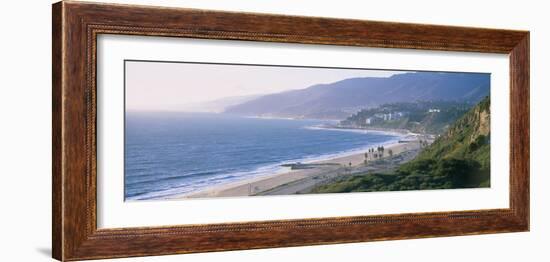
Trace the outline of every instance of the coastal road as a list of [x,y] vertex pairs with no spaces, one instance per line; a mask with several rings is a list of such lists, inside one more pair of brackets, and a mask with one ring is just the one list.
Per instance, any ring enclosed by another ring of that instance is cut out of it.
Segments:
[[314,188],[320,185],[329,183],[338,179],[351,176],[361,176],[370,174],[374,172],[386,172],[394,169],[400,165],[409,161],[415,157],[421,151],[418,149],[412,149],[382,161],[372,163],[368,165],[362,165],[350,168],[341,166],[337,168],[325,167],[319,169],[323,170],[320,173],[279,186],[268,190],[257,193],[254,195],[280,195],[303,194],[309,193]]

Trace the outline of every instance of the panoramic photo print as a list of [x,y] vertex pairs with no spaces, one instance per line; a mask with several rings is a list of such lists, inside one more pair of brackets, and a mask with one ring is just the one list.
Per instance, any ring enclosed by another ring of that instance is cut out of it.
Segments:
[[476,73],[387,70],[292,66],[126,60],[124,64],[125,88],[124,197],[126,201],[281,195],[474,188],[490,188],[490,73]]

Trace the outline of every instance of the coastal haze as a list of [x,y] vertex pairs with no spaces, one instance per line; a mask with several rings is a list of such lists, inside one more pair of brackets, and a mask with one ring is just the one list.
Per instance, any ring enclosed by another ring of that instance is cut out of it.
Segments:
[[[125,134],[125,201],[245,196],[404,190],[441,189],[489,186],[488,152],[490,148],[489,107],[490,75],[479,73],[424,72],[284,66],[125,61],[125,84],[126,115]],[[443,152],[449,156],[444,158],[436,157]],[[464,137],[454,138],[459,132]],[[438,172],[443,167],[447,173]],[[418,172],[426,175],[419,178]]]
[[[126,111],[171,111],[202,112],[223,111],[228,105],[235,105],[263,95],[301,89],[317,84],[330,83],[354,77],[387,77],[400,72],[396,71],[323,69],[306,67],[290,67],[220,64],[165,62],[142,61],[126,60],[125,64],[126,98]],[[211,110],[214,106],[215,110]]]

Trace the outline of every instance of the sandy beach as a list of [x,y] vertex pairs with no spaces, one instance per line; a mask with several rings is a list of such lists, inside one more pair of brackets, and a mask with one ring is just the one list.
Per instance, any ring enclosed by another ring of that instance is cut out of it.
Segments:
[[[365,152],[356,153],[331,159],[307,163],[309,165],[314,164],[313,168],[292,170],[289,166],[288,170],[281,173],[215,186],[202,190],[175,196],[171,199],[194,198],[219,197],[231,197],[257,195],[279,195],[303,193],[317,184],[321,182],[333,179],[339,176],[348,175],[352,172],[366,172],[375,168],[368,162],[365,165]],[[385,150],[383,158],[397,157],[401,154],[412,151],[417,152],[420,147],[418,136],[410,136],[413,138],[397,143],[384,145]],[[315,164],[323,164],[316,167]]]

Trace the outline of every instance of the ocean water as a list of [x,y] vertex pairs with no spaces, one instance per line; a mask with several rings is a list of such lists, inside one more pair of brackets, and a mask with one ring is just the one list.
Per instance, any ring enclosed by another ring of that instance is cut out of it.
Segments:
[[268,175],[289,169],[280,166],[287,163],[315,161],[358,152],[374,145],[395,142],[400,137],[387,133],[315,128],[314,127],[328,122],[319,120],[302,120],[249,118],[220,114],[196,113],[130,113],[126,114],[125,133],[125,200],[138,200],[163,199],[175,195],[195,191],[211,186],[264,175]]

